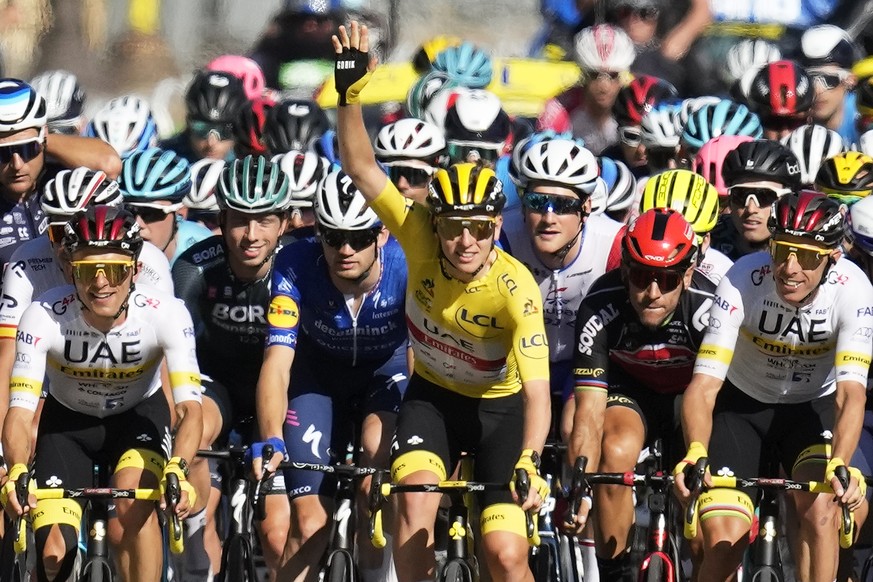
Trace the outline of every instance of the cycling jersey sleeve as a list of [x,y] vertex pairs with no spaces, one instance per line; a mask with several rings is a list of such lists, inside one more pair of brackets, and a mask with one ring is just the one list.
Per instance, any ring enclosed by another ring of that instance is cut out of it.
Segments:
[[621,265],[622,253],[621,241],[628,227],[623,226],[616,234],[609,252],[605,269],[607,272],[619,267]]
[[58,333],[59,326],[53,320],[41,304],[35,302],[30,304],[22,316],[16,334],[16,357],[10,381],[10,407],[21,407],[33,412],[37,410],[46,369],[47,354],[51,345]]
[[576,391],[608,391],[609,357],[608,324],[618,316],[618,310],[609,299],[608,289],[590,294],[583,300],[577,313],[576,326],[576,341],[573,371]]
[[513,343],[519,376],[522,383],[534,380],[549,380],[549,351],[542,314],[543,307],[541,296],[529,273],[524,272],[532,280],[524,287],[538,291],[527,294],[517,293],[507,295],[507,310],[514,324]]
[[186,252],[174,264],[171,270],[173,291],[172,292],[175,296],[182,300],[187,308],[195,330],[198,335],[202,332],[204,324],[200,316],[199,310],[200,300],[206,290],[205,280],[200,269],[190,258]]
[[278,254],[272,276],[272,295],[267,314],[268,330],[266,346],[281,345],[296,349],[299,327],[301,295],[299,289],[295,284],[293,276],[294,270],[290,262],[296,249],[293,244],[282,249]]
[[400,242],[408,261],[431,260],[436,256],[436,247],[437,243],[434,237],[430,235],[432,228],[428,209],[405,198],[391,181],[387,180],[384,189],[370,205],[388,229]]
[[34,288],[31,278],[27,272],[29,268],[26,262],[18,259],[18,252],[16,252],[6,267],[2,287],[2,300],[0,300],[0,339],[14,339],[17,326],[23,314],[33,299]]
[[169,262],[163,252],[151,243],[145,242],[139,257],[139,270],[137,278],[137,282],[149,285],[155,288],[170,294],[174,292],[172,276],[170,271]]
[[835,363],[835,377],[838,383],[842,381],[856,381],[866,386],[873,347],[873,289],[868,285],[858,285],[851,302],[842,302],[837,306],[838,310],[836,314],[839,332],[837,337]]
[[724,380],[731,362],[745,314],[742,296],[739,289],[734,285],[730,278],[726,276],[721,281],[717,287],[709,313],[709,323],[695,362],[694,373],[700,373],[712,376]]
[[201,402],[201,384],[199,368],[196,355],[195,334],[190,315],[181,301],[169,301],[165,312],[160,315],[167,318],[162,324],[155,325],[159,341],[166,359],[173,396],[176,404],[187,401]]

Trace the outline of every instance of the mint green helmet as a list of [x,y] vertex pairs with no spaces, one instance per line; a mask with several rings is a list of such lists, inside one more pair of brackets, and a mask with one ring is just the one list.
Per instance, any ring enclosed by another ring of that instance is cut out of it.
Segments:
[[216,192],[216,197],[219,207],[223,210],[235,210],[245,213],[253,214],[269,212],[283,212],[288,208],[292,199],[288,178],[279,165],[272,163],[265,157],[250,155],[227,164],[221,174]]

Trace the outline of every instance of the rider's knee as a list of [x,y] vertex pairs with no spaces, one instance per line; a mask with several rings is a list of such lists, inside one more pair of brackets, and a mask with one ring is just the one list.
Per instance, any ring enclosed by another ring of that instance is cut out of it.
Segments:
[[526,537],[526,526],[524,513],[518,505],[510,503],[489,505],[482,511],[481,518],[483,536],[488,563],[492,574],[499,572],[498,578],[505,578],[510,574],[527,567],[529,546]]
[[601,456],[601,470],[608,472],[620,472],[630,470],[635,466],[640,453],[640,448],[638,443],[623,434],[616,434],[605,438],[603,442]]
[[302,540],[306,540],[316,535],[327,526],[328,519],[327,512],[322,501],[318,495],[307,495],[292,499],[291,521],[290,536]]
[[751,499],[744,491],[730,489],[712,489],[700,495],[698,506],[700,525],[704,533],[706,550],[715,551],[723,550],[727,551],[738,542],[747,539],[754,515],[754,509]]
[[78,547],[79,525],[81,521],[81,508],[77,502],[70,500],[43,500],[33,512],[33,520],[34,536],[42,557],[40,568],[46,579],[66,579],[72,569]]

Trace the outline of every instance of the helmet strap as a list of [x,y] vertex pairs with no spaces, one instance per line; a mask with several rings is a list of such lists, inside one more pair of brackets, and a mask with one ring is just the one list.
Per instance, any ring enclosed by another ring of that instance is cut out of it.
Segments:
[[373,260],[369,266],[363,271],[361,275],[354,280],[355,283],[358,284],[362,283],[370,274],[373,268],[380,259],[381,255],[381,250],[378,245],[378,242],[373,242],[376,246]]
[[559,249],[551,254],[560,262],[561,266],[564,266],[564,260],[571,249],[579,239],[584,229],[584,223],[580,221],[579,229],[572,239],[569,242]]
[[163,252],[167,251],[166,250],[173,241],[178,231],[178,220],[174,214],[173,226],[171,235],[161,250]]

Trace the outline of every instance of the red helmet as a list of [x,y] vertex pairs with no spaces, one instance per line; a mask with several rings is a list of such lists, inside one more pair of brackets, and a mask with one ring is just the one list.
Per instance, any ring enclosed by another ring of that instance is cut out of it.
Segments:
[[640,125],[645,114],[662,101],[677,97],[677,90],[670,83],[657,77],[646,75],[639,75],[620,90],[613,107],[613,113],[620,126]]
[[788,194],[779,198],[775,203],[767,224],[772,235],[784,234],[801,237],[824,246],[835,248],[842,242],[844,235],[844,219],[838,202],[822,193],[811,190],[803,190],[799,192]]
[[248,154],[259,155],[266,155],[267,148],[264,142],[264,128],[268,111],[276,105],[275,101],[266,97],[258,97],[242,108],[234,125],[237,147],[245,151],[241,152],[243,156]]
[[673,209],[655,208],[641,214],[635,221],[630,224],[622,240],[623,262],[636,264],[652,268],[664,268],[683,269],[688,268],[696,257],[695,236],[692,226],[685,219],[681,213]]
[[749,99],[753,108],[763,117],[803,117],[808,113],[812,106],[814,98],[814,92],[811,79],[806,70],[794,61],[786,60],[769,63],[754,76],[749,92]]

